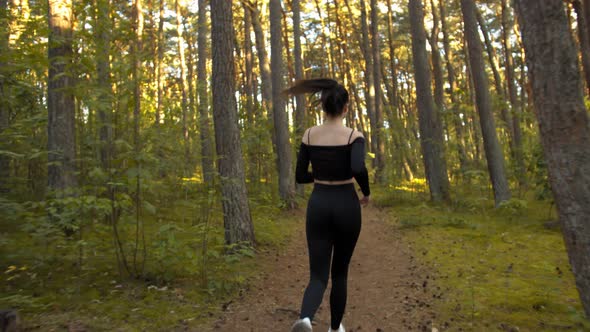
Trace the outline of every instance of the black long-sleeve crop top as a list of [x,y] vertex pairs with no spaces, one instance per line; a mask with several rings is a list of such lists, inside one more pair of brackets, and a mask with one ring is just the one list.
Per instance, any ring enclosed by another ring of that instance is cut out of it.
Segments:
[[[334,181],[346,180],[354,177],[359,185],[364,196],[370,196],[370,190],[367,170],[365,164],[365,138],[359,137],[352,142],[346,145],[326,146],[301,144],[298,156],[296,168],[296,183],[311,183],[315,180]],[[308,168],[310,161],[312,165],[312,172],[309,172]]]

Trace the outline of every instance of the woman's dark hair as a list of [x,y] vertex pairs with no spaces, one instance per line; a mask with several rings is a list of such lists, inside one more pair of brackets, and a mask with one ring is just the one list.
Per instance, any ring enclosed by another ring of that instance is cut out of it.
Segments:
[[297,95],[307,93],[314,93],[321,92],[320,102],[321,102],[324,112],[330,116],[338,116],[342,114],[345,106],[349,100],[349,96],[348,92],[343,85],[332,79],[320,78],[318,79],[314,79],[300,80],[296,81],[294,85],[282,92],[286,94]]

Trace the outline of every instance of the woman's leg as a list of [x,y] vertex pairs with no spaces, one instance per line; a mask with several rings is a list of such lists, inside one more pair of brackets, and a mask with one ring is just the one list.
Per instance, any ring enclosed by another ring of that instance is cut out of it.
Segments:
[[332,264],[332,288],[330,296],[331,320],[331,326],[333,330],[337,330],[342,320],[346,305],[347,293],[347,284],[348,268],[361,228],[361,210],[357,195],[353,189],[351,197],[345,201],[336,212],[335,218],[334,253]]
[[308,204],[306,222],[306,231],[309,255],[310,275],[310,280],[304,294],[301,309],[300,318],[308,317],[312,320],[322,300],[328,281],[330,268],[330,262],[332,253],[333,237],[330,228],[330,219],[329,208],[325,197],[326,193],[314,191],[311,196]]

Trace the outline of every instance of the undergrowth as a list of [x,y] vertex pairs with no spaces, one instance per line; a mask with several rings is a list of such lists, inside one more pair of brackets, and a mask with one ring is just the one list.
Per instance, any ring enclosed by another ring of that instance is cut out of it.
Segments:
[[[5,212],[0,218],[0,299],[0,308],[12,308],[19,311],[23,330],[70,330],[83,329],[91,331],[164,331],[189,328],[216,314],[224,304],[239,293],[259,272],[259,253],[280,250],[295,225],[293,215],[282,210],[275,198],[263,195],[266,190],[249,197],[257,244],[255,249],[247,247],[228,248],[224,243],[223,220],[219,199],[213,197],[209,205],[200,203],[201,196],[186,195],[183,199],[169,200],[153,198],[154,206],[142,216],[146,244],[145,259],[139,254],[144,271],[130,278],[117,267],[110,225],[99,218],[80,216],[89,219],[80,221],[82,236],[65,237],[60,230],[53,230],[36,210],[25,204],[6,201],[0,202]],[[133,218],[123,216],[120,223],[120,234],[128,259],[132,259],[134,232]]]
[[488,191],[475,188],[453,188],[454,197],[452,204],[432,204],[428,202],[427,189],[423,180],[379,190],[374,195],[375,204],[387,210],[392,226],[399,230],[412,248],[416,258],[434,271],[437,276],[431,291],[436,299],[435,310],[438,315],[432,325],[441,330],[460,331],[590,331],[590,323],[584,316],[560,230],[556,222],[556,214],[550,202],[532,199],[513,199],[496,208]]

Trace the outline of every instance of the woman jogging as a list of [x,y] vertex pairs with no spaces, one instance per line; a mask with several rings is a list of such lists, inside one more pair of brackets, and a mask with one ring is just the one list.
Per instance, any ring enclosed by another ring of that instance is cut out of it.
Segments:
[[[322,125],[308,128],[303,135],[296,167],[296,183],[314,183],[314,188],[308,203],[306,218],[306,234],[308,246],[310,269],[310,280],[304,294],[299,318],[292,327],[291,332],[312,332],[311,322],[322,300],[331,271],[332,285],[330,297],[331,325],[329,332],[345,332],[342,322],[346,304],[348,267],[361,229],[361,213],[360,204],[366,205],[369,200],[370,191],[367,171],[364,163],[365,151],[365,139],[361,133],[343,125],[342,120],[346,114],[349,96],[347,90],[336,81],[329,79],[300,80],[284,92],[292,95],[321,92],[320,102],[325,113],[325,120]],[[353,177],[357,181],[364,196],[360,201],[354,188]],[[310,161],[312,165],[312,172],[307,171]]]

